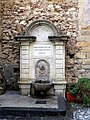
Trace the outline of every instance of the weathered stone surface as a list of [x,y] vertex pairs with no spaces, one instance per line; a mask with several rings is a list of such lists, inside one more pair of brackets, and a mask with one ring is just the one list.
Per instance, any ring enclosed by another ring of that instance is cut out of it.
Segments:
[[88,74],[85,74],[85,77],[89,79],[90,79],[90,73],[86,73]]
[[82,68],[87,69],[85,70],[90,70],[90,65],[83,65]]
[[83,60],[82,59],[78,59],[74,61],[76,62],[74,63],[78,64],[82,64]]
[[86,53],[81,52],[83,53],[78,52],[75,56],[77,58],[84,58],[82,59],[86,58]]
[[89,42],[81,41],[83,42],[79,42],[76,44],[80,47],[85,47],[90,46],[90,42]]
[[85,73],[85,69],[82,69],[77,71],[82,74],[83,73]]
[[86,65],[90,64],[90,59],[88,57],[87,59],[83,59],[83,64],[87,64]]
[[0,95],[4,93],[5,93],[6,89],[6,82],[4,76],[3,68],[0,64]]
[[81,35],[86,36],[90,36],[90,30],[82,30],[81,33]]
[[86,53],[86,52],[90,53],[90,46],[86,47],[83,47],[81,51],[81,52]]

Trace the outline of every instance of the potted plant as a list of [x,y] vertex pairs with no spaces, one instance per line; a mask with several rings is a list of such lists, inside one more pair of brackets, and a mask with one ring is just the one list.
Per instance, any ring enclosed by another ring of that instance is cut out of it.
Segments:
[[76,83],[67,83],[66,88],[66,98],[68,102],[74,102],[76,97],[74,96],[76,95],[71,94],[70,91],[74,88],[75,84]]
[[76,96],[76,100],[75,101],[79,103],[83,103],[84,105],[89,106],[90,104],[90,80],[86,78],[80,78],[74,87],[74,88],[70,90],[71,95],[72,95]]

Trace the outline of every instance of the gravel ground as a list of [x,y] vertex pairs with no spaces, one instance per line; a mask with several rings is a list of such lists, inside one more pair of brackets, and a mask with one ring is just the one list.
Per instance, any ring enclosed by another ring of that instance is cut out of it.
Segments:
[[67,113],[64,119],[65,120],[90,120],[90,107],[85,107],[85,106],[81,104],[71,103],[67,103]]

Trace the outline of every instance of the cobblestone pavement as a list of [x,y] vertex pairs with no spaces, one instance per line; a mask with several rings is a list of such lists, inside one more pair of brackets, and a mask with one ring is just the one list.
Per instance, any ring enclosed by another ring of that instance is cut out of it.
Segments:
[[73,113],[73,119],[76,120],[90,120],[90,107],[84,107],[81,105],[78,106],[77,104],[76,109]]
[[80,104],[72,103],[67,103],[67,113],[65,117],[64,116],[64,120],[90,120],[90,107],[86,107]]

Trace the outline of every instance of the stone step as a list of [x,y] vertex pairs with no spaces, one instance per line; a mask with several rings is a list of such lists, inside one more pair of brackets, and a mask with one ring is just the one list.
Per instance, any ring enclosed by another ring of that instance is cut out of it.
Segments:
[[67,111],[61,111],[58,109],[59,110],[55,109],[49,109],[35,108],[3,108],[1,109],[0,110],[0,116],[21,116],[25,117],[29,115],[32,116],[43,116],[47,115],[52,116],[56,116],[61,115],[65,116],[66,112]]

